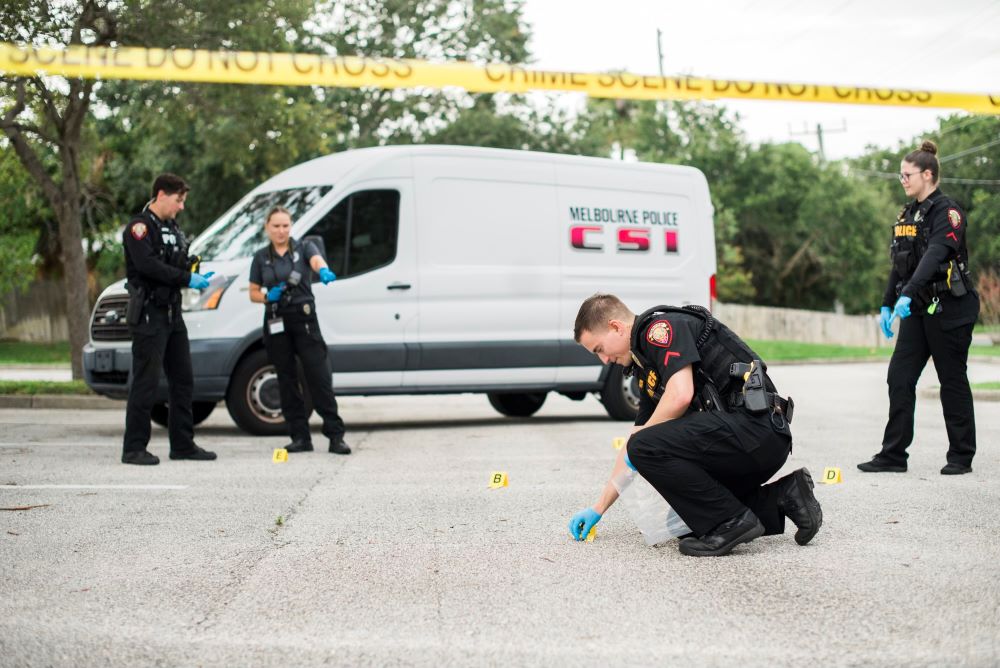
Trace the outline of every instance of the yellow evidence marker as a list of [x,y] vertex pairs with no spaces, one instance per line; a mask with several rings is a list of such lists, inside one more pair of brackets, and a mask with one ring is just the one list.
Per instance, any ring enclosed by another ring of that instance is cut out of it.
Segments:
[[489,488],[492,489],[497,489],[503,487],[507,487],[509,484],[507,472],[498,471],[491,473]]
[[620,450],[626,445],[627,441],[626,437],[614,437],[612,443],[615,450]]
[[592,527],[585,539],[586,542],[592,542],[595,540],[596,534],[596,527]]
[[822,482],[826,484],[832,484],[843,483],[841,469],[836,467],[828,467],[824,469],[823,474]]
[[283,463],[288,461],[288,453],[286,449],[282,448],[278,448],[273,450],[272,463]]

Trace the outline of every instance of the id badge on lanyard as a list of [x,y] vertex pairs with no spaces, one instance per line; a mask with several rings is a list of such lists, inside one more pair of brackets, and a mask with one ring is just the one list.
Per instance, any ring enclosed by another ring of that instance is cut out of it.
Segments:
[[278,317],[267,320],[267,325],[269,334],[279,334],[284,332],[284,325],[283,318]]

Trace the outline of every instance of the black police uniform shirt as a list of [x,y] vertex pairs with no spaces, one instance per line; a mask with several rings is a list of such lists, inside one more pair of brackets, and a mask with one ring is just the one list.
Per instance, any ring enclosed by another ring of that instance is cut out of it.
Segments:
[[298,271],[301,278],[296,288],[286,287],[286,291],[290,299],[288,303],[294,312],[301,311],[301,305],[315,302],[311,286],[311,271],[310,262],[312,257],[319,254],[318,250],[312,242],[301,242],[290,239],[290,246],[284,255],[279,255],[270,244],[258,250],[254,255],[251,266],[249,281],[269,289],[283,282],[287,283],[292,271]]
[[644,331],[637,337],[638,357],[644,360],[645,367],[635,363],[632,370],[638,381],[640,398],[638,415],[635,424],[641,425],[646,423],[655,409],[670,378],[685,367],[702,361],[695,342],[703,327],[703,322],[697,317],[674,313],[666,314],[657,314],[647,319],[646,323],[636,323],[635,326],[643,327]]
[[[903,208],[893,229],[893,240],[914,241],[922,232],[921,227],[926,226],[927,246],[913,273],[907,276],[900,276],[894,266],[891,272],[882,305],[892,308],[899,296],[905,295],[915,302],[911,310],[911,315],[924,316],[928,305],[920,297],[927,294],[926,287],[932,283],[943,280],[947,277],[939,272],[940,266],[958,257],[968,264],[966,240],[967,219],[963,211],[956,202],[937,189],[926,198],[933,201],[924,218],[917,215],[922,202],[912,201]],[[970,292],[959,299],[947,292],[937,294],[941,304],[940,318],[958,325],[974,321],[978,315],[978,300],[971,292],[972,286],[966,286]],[[901,281],[903,285],[898,296],[896,287]]]
[[126,273],[129,282],[147,287],[152,296],[179,293],[179,289],[189,285],[191,273],[185,268],[187,264],[187,245],[183,234],[173,219],[163,221],[147,208],[129,222],[123,233],[123,244],[125,249]]

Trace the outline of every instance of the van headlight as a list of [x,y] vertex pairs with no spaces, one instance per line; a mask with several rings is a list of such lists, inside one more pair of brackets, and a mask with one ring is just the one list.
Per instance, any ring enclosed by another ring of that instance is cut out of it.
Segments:
[[238,276],[223,276],[216,274],[209,279],[209,287],[201,291],[188,288],[181,289],[182,310],[186,312],[208,310],[213,310],[217,308],[226,290]]

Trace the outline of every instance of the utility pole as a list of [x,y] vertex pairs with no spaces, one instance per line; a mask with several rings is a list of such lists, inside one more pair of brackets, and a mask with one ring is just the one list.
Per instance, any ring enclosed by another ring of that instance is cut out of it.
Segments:
[[809,129],[806,123],[802,132],[794,132],[789,125],[789,132],[792,137],[797,136],[812,135],[814,131],[817,137],[819,158],[821,165],[826,163],[825,149],[823,140],[824,132],[829,133],[838,133],[847,131],[846,119],[843,119],[841,127],[831,129],[825,128],[819,123],[816,124],[815,131]]
[[662,30],[657,27],[657,47],[658,55],[659,73],[662,78],[664,75],[664,65],[663,63],[664,59],[662,45]]

